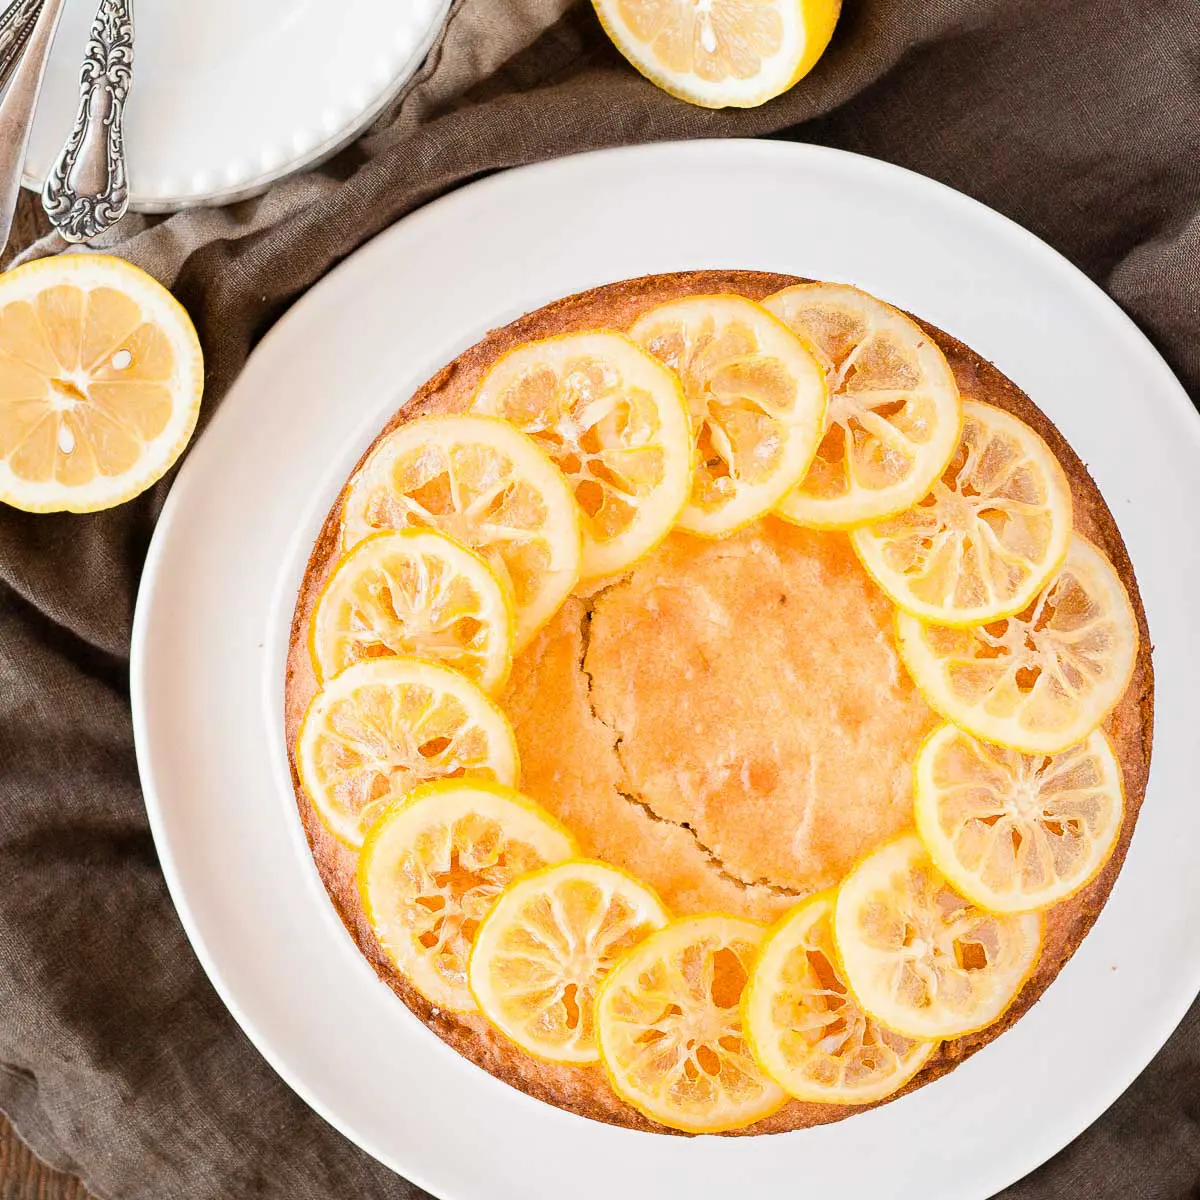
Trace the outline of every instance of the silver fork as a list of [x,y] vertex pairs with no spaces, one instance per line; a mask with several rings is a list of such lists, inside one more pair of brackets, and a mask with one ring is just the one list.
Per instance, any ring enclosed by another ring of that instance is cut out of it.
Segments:
[[123,117],[132,81],[134,47],[133,0],[101,0],[93,25],[81,74],[81,97],[75,124],[43,188],[43,208],[63,238],[71,242],[88,242],[122,218],[128,206],[129,192],[124,146]]
[[0,90],[2,90],[18,60],[31,32],[37,15],[41,8],[42,0],[14,0],[0,16]]
[[[7,243],[20,189],[26,150],[46,66],[66,0],[43,0],[23,36],[18,33],[9,50],[10,76],[0,98],[0,249]],[[31,10],[13,5],[4,14],[20,12],[28,17]]]

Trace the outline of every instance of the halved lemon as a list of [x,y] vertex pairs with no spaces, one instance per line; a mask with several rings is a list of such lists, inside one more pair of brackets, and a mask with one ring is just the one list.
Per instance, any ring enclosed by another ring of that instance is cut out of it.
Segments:
[[337,563],[316,604],[310,624],[309,644],[318,679],[330,678],[354,663],[380,657],[417,656],[458,670],[493,695],[503,686],[510,668],[516,628],[512,600],[484,558],[433,529],[411,529],[372,535],[356,545]]
[[1038,914],[1001,915],[985,911],[959,895],[935,866],[918,834],[910,833],[893,840],[863,859],[841,883],[835,905],[833,931],[843,975],[858,1005],[882,1025],[906,1037],[918,1039],[956,1038],[994,1024],[1014,1001],[1037,962],[1042,938],[1042,920]]
[[667,535],[687,502],[691,490],[693,450],[688,411],[678,377],[620,333],[599,331],[564,335],[520,346],[497,361],[482,381],[473,402],[473,410],[504,418],[534,439],[563,472],[578,502],[583,536],[582,579],[588,581],[622,572]]
[[310,703],[297,737],[296,761],[301,783],[326,828],[347,846],[357,848],[382,809],[398,796],[427,781],[466,775],[513,786],[519,773],[516,739],[505,715],[477,686],[460,673],[426,660],[396,657],[359,662],[327,682]]
[[195,429],[204,381],[202,351],[187,311],[155,279],[120,258],[80,253],[42,259],[0,275],[0,501],[28,511],[95,511],[120,504],[148,488],[176,462]]
[[840,9],[839,0],[688,0],[592,0],[603,26],[617,47],[636,69],[672,96],[708,108],[757,106],[788,89],[812,69],[831,39]]
[[598,1061],[594,1015],[596,991],[619,957],[670,920],[658,896],[627,873],[601,862],[574,860],[530,874],[513,884],[490,909],[474,940],[469,966],[469,986],[482,1013],[507,1037],[534,1056],[558,1062],[585,1063]]
[[383,439],[351,480],[342,510],[343,544],[348,550],[375,531],[413,527],[437,529],[482,554],[514,597],[517,617],[515,652],[519,652],[561,605],[580,578],[581,534],[577,505],[563,476],[536,443],[505,420],[483,415],[426,416],[405,423]]
[[1071,491],[1067,477],[1047,444],[1029,426],[999,408],[966,399],[960,441],[952,461],[923,500],[895,516],[854,530],[850,540],[870,575],[900,607],[922,619],[949,625],[982,624],[1023,610],[1057,570],[1066,555],[1073,524]]
[[1124,694],[1136,665],[1139,637],[1136,617],[1120,577],[1100,551],[1076,534],[1061,568],[1023,613],[966,630],[924,623],[901,611],[897,617],[898,646],[904,663],[928,704],[948,720],[988,742],[1033,754],[1054,754],[1087,738],[1105,719]]
[[438,1007],[459,1013],[476,1010],[467,980],[468,957],[480,923],[499,894],[522,875],[575,855],[577,847],[568,831],[530,799],[511,789],[477,780],[447,780],[419,787],[389,807],[369,832],[359,859],[358,885],[364,911],[384,952],[425,998]]
[[762,304],[812,346],[828,378],[829,408],[822,439],[807,476],[782,500],[777,512],[786,519],[816,528],[847,529],[897,514],[920,501],[946,469],[958,445],[962,416],[958,387],[948,363],[932,339],[910,318],[863,291],[846,285],[817,283],[792,286],[765,299]]
[[602,1061],[615,1092],[652,1120],[672,1128],[695,1133],[712,1133],[745,1127],[774,1113],[787,1101],[786,1093],[759,1068],[743,1033],[740,1000],[767,928],[751,921],[716,914],[678,920],[644,940],[617,963],[599,989],[596,1007],[596,1028]]
[[1111,857],[1120,833],[1124,807],[1122,772],[1108,737],[1097,729],[1085,741],[1058,754],[1030,756],[982,742],[951,724],[934,731],[922,748],[915,766],[915,810],[918,829],[934,862],[960,894],[995,913],[1019,912],[1045,908],[1069,897],[1093,879]]
[[839,972],[832,928],[836,892],[832,889],[812,897],[784,917],[767,935],[742,1001],[745,1033],[759,1063],[791,1096],[811,1103],[864,1104],[879,1102],[896,1092],[917,1074],[938,1048],[939,1041],[908,1039],[880,1025],[858,1008]]
[[769,512],[806,472],[820,439],[827,404],[823,373],[804,343],[761,307],[741,296],[688,296],[643,313],[631,330],[632,338],[680,376],[689,407],[698,453],[690,500],[677,521],[681,530],[705,536],[722,537]]

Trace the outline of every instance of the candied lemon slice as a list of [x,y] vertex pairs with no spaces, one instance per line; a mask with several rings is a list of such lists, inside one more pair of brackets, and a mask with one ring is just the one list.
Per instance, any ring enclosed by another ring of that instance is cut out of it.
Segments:
[[658,0],[592,0],[606,32],[630,63],[660,88],[685,101],[708,108],[757,106],[788,89],[812,69],[831,39],[840,9],[839,0]]
[[483,918],[500,893],[522,875],[575,855],[576,847],[570,834],[550,814],[513,789],[477,780],[446,780],[419,787],[386,809],[367,835],[359,860],[358,883],[364,911],[384,952],[425,998],[438,1007],[462,1013],[476,1010],[467,979],[469,951]]
[[601,331],[564,335],[520,346],[500,359],[482,380],[473,402],[474,410],[505,418],[538,442],[566,477],[579,505],[583,537],[582,578],[587,581],[621,573],[667,535],[687,502],[691,490],[693,450],[688,411],[678,377],[621,334]]
[[460,673],[426,660],[399,657],[365,661],[350,667],[324,685],[309,705],[297,737],[296,762],[301,783],[328,831],[351,848],[360,847],[367,829],[394,797],[430,780],[467,775],[515,785],[519,770],[515,738],[505,715],[478,687]]
[[515,651],[519,652],[560,606],[578,581],[581,562],[581,536],[578,508],[563,476],[535,442],[506,421],[483,415],[427,416],[404,423],[385,437],[350,481],[342,512],[343,544],[348,550],[375,531],[413,527],[436,528],[482,554],[514,596],[517,618]]
[[1055,753],[1087,738],[1119,702],[1136,666],[1139,638],[1137,620],[1124,587],[1114,568],[1096,548],[1076,534],[1061,568],[1024,612],[1009,618],[966,629],[923,623],[901,611],[897,617],[898,644],[903,662],[928,703],[948,720],[988,742],[1033,754]]
[[923,501],[891,518],[854,530],[850,540],[867,570],[897,604],[917,617],[947,625],[982,624],[1023,610],[1064,561],[1072,531],[1072,499],[1068,479],[1048,445],[1028,426],[999,408],[966,399],[959,446],[951,462]]
[[916,818],[919,831],[934,862],[960,894],[995,913],[1020,912],[1044,908],[1066,899],[1093,879],[1111,857],[1121,831],[1124,803],[1121,769],[1108,737],[1098,729],[1083,742],[1057,754],[1030,756],[982,742],[951,724],[934,732],[922,747],[915,768]]
[[381,657],[414,656],[437,662],[461,672],[494,695],[508,678],[515,632],[515,616],[511,599],[485,559],[434,530],[409,529],[369,536],[341,558],[322,591],[310,622],[309,646],[319,679],[329,678],[357,662]]
[[938,1048],[939,1041],[908,1039],[878,1024],[857,1006],[839,972],[832,931],[835,890],[814,895],[783,918],[766,937],[742,1002],[745,1033],[759,1064],[793,1097],[813,1103],[866,1104],[878,1102],[895,1093],[915,1076]]
[[649,1118],[669,1127],[689,1132],[717,1132],[745,1127],[774,1113],[786,1102],[786,1093],[760,1069],[742,1032],[740,999],[767,928],[743,919],[718,915],[680,919],[640,943],[618,962],[600,988],[596,1006],[596,1027],[602,1061],[615,1092]]
[[680,375],[689,407],[698,454],[690,501],[677,522],[682,530],[706,536],[724,536],[769,512],[805,474],[821,437],[826,405],[826,391],[822,370],[803,342],[759,306],[740,296],[688,296],[643,313],[630,332],[633,339]]
[[496,902],[475,936],[469,964],[469,986],[482,1013],[505,1035],[530,1054],[557,1062],[584,1063],[599,1061],[594,1018],[596,991],[618,958],[670,919],[660,900],[650,889],[619,869],[599,862],[576,859],[535,873],[517,881]]
[[195,429],[204,381],[201,347],[187,311],[155,279],[121,259],[84,253],[44,258],[0,275],[0,501],[28,511],[94,511],[120,504],[148,488],[176,462]]
[[999,1019],[1016,998],[1037,962],[1042,938],[1042,920],[1038,914],[995,915],[976,906],[957,893],[937,869],[918,835],[912,832],[884,845],[861,861],[840,885],[834,909],[834,937],[845,980],[859,1006],[880,1024],[906,1037],[921,1039],[955,1038],[983,1028]]
[[958,443],[962,416],[958,389],[953,373],[937,345],[913,320],[879,300],[851,286],[817,283],[792,286],[763,300],[765,306],[812,346],[827,375],[830,400],[824,435],[806,477],[779,505],[778,514],[794,522],[819,528],[847,529],[896,514],[920,501],[947,467]]

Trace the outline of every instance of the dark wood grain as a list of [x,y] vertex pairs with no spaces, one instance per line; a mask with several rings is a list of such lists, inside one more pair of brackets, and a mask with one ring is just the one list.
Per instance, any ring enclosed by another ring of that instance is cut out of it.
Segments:
[[[0,1113],[0,1200],[93,1200],[78,1179],[54,1170],[39,1160],[20,1139],[8,1121]],[[6,268],[14,257],[48,231],[50,227],[36,194],[26,191],[20,197],[8,246],[0,254],[0,269]]]

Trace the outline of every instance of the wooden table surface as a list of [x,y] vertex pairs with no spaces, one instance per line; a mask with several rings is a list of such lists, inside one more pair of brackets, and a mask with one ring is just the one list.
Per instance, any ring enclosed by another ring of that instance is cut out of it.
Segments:
[[[20,1140],[7,1120],[0,1113],[0,1200],[93,1200],[78,1179],[53,1170],[40,1161]],[[14,254],[25,248],[47,231],[48,226],[36,195],[25,191],[21,196],[8,246],[0,255],[0,268],[6,267]]]

